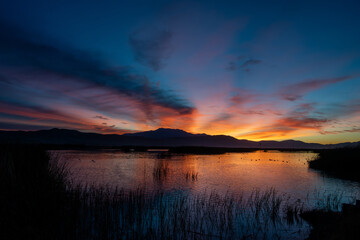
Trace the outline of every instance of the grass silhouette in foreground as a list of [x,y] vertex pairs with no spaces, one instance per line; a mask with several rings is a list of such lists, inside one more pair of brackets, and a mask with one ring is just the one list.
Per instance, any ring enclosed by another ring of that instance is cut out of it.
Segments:
[[356,148],[347,148],[333,149],[323,150],[319,152],[318,158],[314,160],[309,162],[309,167],[318,170],[323,170],[327,174],[340,178],[353,180],[360,181],[360,146]]
[[0,147],[0,182],[1,188],[0,207],[1,211],[0,216],[0,239],[47,239],[66,238],[68,232],[75,231],[74,224],[76,220],[73,210],[74,204],[67,196],[68,191],[65,176],[66,168],[49,164],[50,160],[45,150],[40,148],[28,146],[22,146],[6,145]]
[[128,191],[104,187],[84,186],[75,186],[67,180],[67,168],[51,158],[44,149],[32,146],[8,146],[0,146],[1,182],[2,194],[0,200],[0,239],[213,239],[276,239],[289,237],[300,228],[302,220],[299,216],[304,212],[304,203],[298,200],[292,202],[287,195],[278,194],[273,188],[266,191],[254,190],[250,196],[236,195],[229,194],[221,195],[214,192],[199,194],[194,196],[183,194],[175,196],[165,192],[146,193],[143,189]]
[[303,218],[313,226],[313,230],[307,240],[318,240],[322,239],[331,240],[351,240],[360,239],[360,201],[358,200],[356,205],[344,204],[341,212],[337,212],[326,209],[318,209],[310,211],[307,211],[301,214],[302,218]]
[[[360,239],[360,202],[357,200],[357,205],[353,206],[347,204],[343,205],[342,212],[334,211],[328,208],[324,209],[317,209],[303,213],[302,217],[311,224],[314,228],[309,238],[313,240],[318,239],[327,239],[332,240],[339,239]],[[320,151],[318,158],[309,162],[309,167],[314,169],[323,171],[330,176],[351,180],[360,181],[360,147],[355,148],[345,148],[324,150]]]

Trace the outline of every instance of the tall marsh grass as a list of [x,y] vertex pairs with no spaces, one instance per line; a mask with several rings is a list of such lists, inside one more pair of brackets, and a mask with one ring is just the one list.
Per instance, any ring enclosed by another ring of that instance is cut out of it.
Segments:
[[197,195],[192,197],[184,195],[174,197],[163,192],[155,192],[147,195],[143,189],[128,192],[118,189],[111,191],[105,188],[88,188],[77,192],[81,194],[74,199],[80,199],[79,214],[77,225],[77,230],[74,234],[76,239],[198,239],[273,239],[273,237],[282,235],[291,228],[287,224],[286,215],[282,214],[282,209],[287,207],[283,198],[272,189],[263,192],[257,191],[249,198],[229,194],[221,195],[214,192]]
[[[192,195],[184,193],[175,195],[170,193],[161,191],[148,193],[143,189],[128,191],[121,189],[75,185],[67,180],[67,167],[55,161],[50,161],[50,157],[45,150],[38,147],[20,146],[0,146],[0,152],[1,190],[0,239],[275,239],[286,238],[302,228],[294,224],[302,220],[298,216],[304,210],[301,202],[291,200],[288,196],[278,193],[274,188],[266,191],[254,190],[250,196],[228,194],[219,194],[214,192]],[[165,164],[154,169],[154,179],[160,179],[168,174],[168,168]]]
[[56,160],[50,165],[50,159],[45,150],[39,147],[4,145],[0,147],[0,184],[1,188],[0,201],[0,239],[62,239],[66,238],[68,233],[75,230],[76,217],[73,210],[75,205],[73,205],[68,197],[70,189],[65,178],[66,176],[66,166],[58,166]]

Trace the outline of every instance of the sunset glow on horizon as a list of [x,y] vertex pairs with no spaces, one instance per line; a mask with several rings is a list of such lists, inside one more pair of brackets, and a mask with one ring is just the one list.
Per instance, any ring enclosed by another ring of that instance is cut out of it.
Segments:
[[221,134],[254,141],[295,139],[306,142],[327,143],[354,142],[360,139],[360,31],[353,26],[360,26],[359,1],[307,1],[276,1],[271,4],[267,1],[245,2],[231,1],[93,1],[23,1],[0,2],[0,130],[35,130],[61,128],[108,134],[117,134],[153,130],[161,127],[179,129],[194,133]]

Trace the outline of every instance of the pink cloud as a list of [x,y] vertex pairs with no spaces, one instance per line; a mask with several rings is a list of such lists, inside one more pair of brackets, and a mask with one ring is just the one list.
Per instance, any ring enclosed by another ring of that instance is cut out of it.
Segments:
[[348,80],[354,77],[352,76],[344,76],[340,77],[324,79],[312,79],[304,81],[299,83],[291,84],[280,89],[278,93],[279,96],[284,99],[290,101],[296,101],[309,92],[319,89],[328,85]]

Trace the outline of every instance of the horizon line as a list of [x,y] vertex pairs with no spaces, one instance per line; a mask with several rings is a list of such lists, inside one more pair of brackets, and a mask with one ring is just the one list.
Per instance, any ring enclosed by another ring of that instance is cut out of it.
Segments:
[[360,141],[355,141],[351,142],[349,141],[345,142],[329,143],[309,142],[305,141],[292,139],[276,140],[258,140],[260,141],[245,139],[241,139],[234,137],[230,135],[223,134],[219,134],[213,135],[205,133],[195,133],[186,131],[181,129],[175,128],[160,127],[156,129],[152,130],[143,131],[127,132],[119,134],[120,133],[106,133],[90,132],[86,130],[73,129],[65,128],[51,127],[53,128],[43,129],[32,129],[28,130],[26,129],[0,129],[0,131],[17,132],[33,132],[42,131],[59,130],[63,130],[76,131],[82,133],[90,133],[102,135],[114,135],[121,136],[127,134],[133,134],[147,132],[156,131],[160,129],[177,130],[179,130],[190,134],[197,135],[218,136],[228,136],[240,141],[243,140],[251,142],[258,142],[256,143],[265,142],[279,142],[294,141],[301,142],[309,144],[319,144],[324,146],[327,145],[333,145],[345,143],[356,143]]

